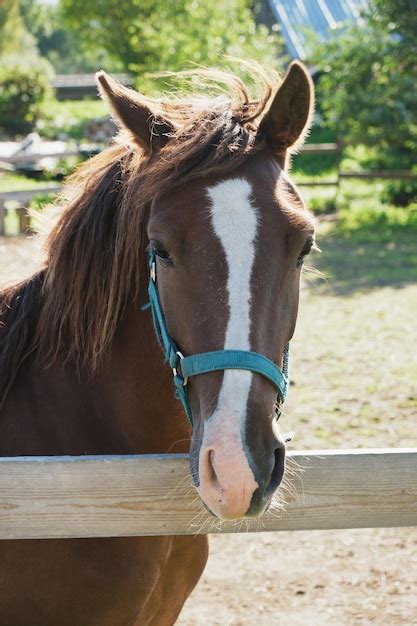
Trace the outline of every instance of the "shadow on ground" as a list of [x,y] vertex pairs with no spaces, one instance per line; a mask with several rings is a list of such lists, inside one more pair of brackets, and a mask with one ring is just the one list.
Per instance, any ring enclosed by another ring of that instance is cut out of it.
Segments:
[[351,233],[342,233],[334,229],[317,239],[322,252],[314,255],[313,265],[323,276],[307,273],[306,277],[308,281],[314,283],[314,290],[323,293],[331,292],[342,296],[388,286],[400,288],[410,284],[417,284],[417,230],[394,229],[383,233],[373,231],[368,229]]

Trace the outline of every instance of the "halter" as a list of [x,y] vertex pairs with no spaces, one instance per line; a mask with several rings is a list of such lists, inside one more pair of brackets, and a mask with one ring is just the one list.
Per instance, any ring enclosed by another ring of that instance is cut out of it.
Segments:
[[284,402],[288,387],[288,372],[289,346],[287,345],[284,351],[284,361],[282,370],[268,358],[256,352],[239,350],[226,350],[206,352],[189,356],[185,356],[181,353],[169,334],[158,292],[156,274],[156,250],[150,250],[150,277],[148,287],[149,300],[156,336],[165,354],[165,357],[173,371],[173,381],[176,388],[176,396],[181,402],[191,425],[193,425],[192,415],[188,397],[188,381],[190,377],[215,371],[220,371],[231,369],[247,370],[262,375],[273,384],[277,391],[280,401]]

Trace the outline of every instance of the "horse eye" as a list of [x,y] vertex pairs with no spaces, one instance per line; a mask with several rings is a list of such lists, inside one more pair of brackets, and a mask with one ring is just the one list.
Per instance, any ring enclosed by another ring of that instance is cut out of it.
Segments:
[[172,262],[172,260],[167,250],[164,248],[162,244],[156,241],[152,241],[151,244],[153,249],[158,257],[162,260],[168,262]]
[[304,245],[304,246],[300,254],[297,259],[297,268],[300,268],[303,264],[305,258],[310,252],[312,248],[314,243],[312,238],[309,238]]

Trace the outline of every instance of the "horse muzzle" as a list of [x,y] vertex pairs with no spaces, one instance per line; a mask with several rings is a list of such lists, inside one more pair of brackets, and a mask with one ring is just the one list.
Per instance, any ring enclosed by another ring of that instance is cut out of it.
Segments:
[[219,430],[215,436],[210,436],[210,432],[205,432],[199,454],[198,481],[197,490],[202,500],[214,515],[224,520],[233,520],[248,517],[258,517],[265,511],[269,504],[273,494],[281,482],[285,468],[285,446],[282,441],[273,437],[266,448],[254,455],[242,445],[240,436],[235,437],[228,435],[224,428]]

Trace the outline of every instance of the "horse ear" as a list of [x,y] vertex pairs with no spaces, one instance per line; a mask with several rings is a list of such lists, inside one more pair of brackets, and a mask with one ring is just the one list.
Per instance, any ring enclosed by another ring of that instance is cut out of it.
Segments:
[[126,87],[112,78],[103,71],[99,71],[96,75],[99,91],[102,98],[109,102],[116,121],[119,126],[128,130],[136,142],[147,152],[160,148],[167,143],[169,136],[173,129],[169,123],[160,116],[154,113],[148,105],[137,92]]
[[314,101],[314,89],[312,81],[306,68],[299,61],[293,61],[274,97],[271,105],[261,122],[260,127],[275,157],[285,161],[286,150],[295,144],[302,141],[311,124]]

